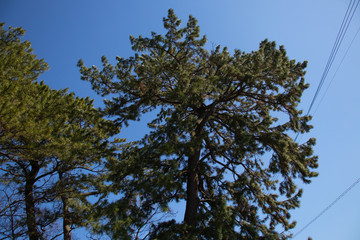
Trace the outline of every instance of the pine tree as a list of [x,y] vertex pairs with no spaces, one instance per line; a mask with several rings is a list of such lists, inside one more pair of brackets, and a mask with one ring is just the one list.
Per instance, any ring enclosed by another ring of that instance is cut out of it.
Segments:
[[[15,206],[19,213],[22,213],[19,203],[23,208],[25,217],[18,219],[13,218],[9,219],[12,227],[14,221],[23,221],[28,229],[20,231],[32,240],[50,238],[50,235],[58,234],[50,231],[52,227],[59,219],[63,219],[63,231],[64,239],[71,240],[71,231],[74,226],[83,226],[85,222],[84,209],[89,210],[88,196],[101,193],[103,176],[100,174],[104,159],[112,157],[116,148],[116,144],[108,139],[119,132],[119,128],[110,121],[104,119],[101,114],[93,105],[93,101],[88,98],[79,98],[66,90],[53,90],[42,82],[38,83],[37,79],[39,75],[48,68],[44,60],[37,58],[30,46],[30,42],[20,40],[25,31],[20,28],[10,28],[7,32],[0,24],[0,77],[0,164],[1,184],[4,195],[9,195],[9,186],[15,186],[18,190],[8,205],[1,209],[1,213],[10,212]],[[2,235],[15,236],[14,226]]]
[[[96,92],[103,96],[110,95],[113,99],[105,101],[106,107],[102,110],[120,126],[127,125],[132,121],[139,121],[144,114],[152,112],[157,114],[148,125],[152,130],[137,143],[123,150],[118,161],[107,163],[112,174],[108,179],[114,193],[119,195],[116,202],[104,202],[99,213],[99,223],[96,230],[109,234],[114,239],[138,239],[137,233],[142,229],[148,229],[142,236],[151,239],[284,239],[288,237],[286,231],[295,227],[295,222],[291,222],[289,210],[299,207],[299,199],[303,190],[298,189],[294,181],[298,178],[307,183],[316,176],[317,158],[311,150],[316,141],[312,138],[303,144],[296,143],[289,135],[308,132],[312,128],[308,123],[311,117],[303,115],[297,107],[303,92],[308,86],[304,79],[306,62],[301,63],[289,59],[283,46],[277,47],[275,43],[267,40],[261,42],[258,50],[248,53],[236,50],[231,55],[226,48],[217,47],[209,52],[206,48],[206,36],[201,37],[196,18],[190,16],[186,26],[181,28],[181,22],[170,8],[167,18],[163,20],[166,34],[151,33],[151,37],[130,37],[135,56],[126,58],[117,57],[115,66],[102,56],[102,70],[94,66],[87,68],[81,59],[78,64],[83,80],[89,81]],[[183,222],[169,221],[151,221],[152,217],[169,211],[169,203],[186,200],[186,207]],[[278,230],[278,224],[284,231],[281,235]]]
[[[33,92],[33,83],[41,73],[48,69],[48,65],[41,59],[36,59],[36,55],[32,54],[31,44],[27,41],[22,42],[20,38],[25,32],[20,28],[9,28],[9,32],[3,29],[4,25],[3,22],[0,26],[1,47],[0,56],[0,74],[1,78],[0,101],[0,141],[1,165],[5,163],[10,165],[5,168],[8,173],[13,175],[17,174],[12,164],[8,163],[11,161],[17,163],[19,160],[18,156],[12,154],[13,151],[26,152],[25,148],[18,147],[18,141],[27,137],[24,129],[29,129],[29,132],[34,130],[33,135],[36,133],[36,121],[29,119],[24,119],[24,115],[28,107],[28,101],[34,100],[26,98],[29,92]],[[25,193],[26,211],[28,218],[27,224],[29,235],[38,235],[37,231],[34,227],[34,206],[32,194],[27,193],[33,186],[29,177],[23,193]],[[7,184],[12,184],[8,181],[6,171],[1,180]],[[33,169],[32,171],[28,172],[30,177],[37,170]],[[18,179],[19,183],[22,180]]]

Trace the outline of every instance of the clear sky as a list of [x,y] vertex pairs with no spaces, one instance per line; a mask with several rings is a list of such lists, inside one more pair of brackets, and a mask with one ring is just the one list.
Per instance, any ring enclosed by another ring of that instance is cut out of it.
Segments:
[[[215,45],[227,46],[230,50],[237,49],[248,51],[257,50],[259,42],[266,38],[285,46],[289,56],[299,61],[309,60],[306,81],[312,85],[304,95],[300,108],[307,111],[322,74],[350,0],[271,0],[225,0],[221,1],[211,0],[132,0],[75,0],[50,1],[46,0],[0,0],[0,22],[5,22],[7,26],[20,26],[27,30],[26,39],[31,41],[36,54],[47,61],[51,69],[39,78],[55,89],[68,88],[80,96],[96,97],[89,84],[80,80],[80,75],[76,65],[78,59],[82,58],[86,65],[99,65],[102,54],[113,60],[116,55],[127,57],[131,55],[129,35],[137,35],[149,36],[151,31],[162,32],[162,18],[167,15],[167,9],[172,8],[185,23],[190,13],[199,20],[201,33],[207,35],[209,48]],[[357,10],[319,97],[313,109],[314,117],[312,123],[315,127],[309,135],[317,138],[316,153],[319,157],[319,176],[309,185],[304,186],[304,193],[300,208],[292,212],[292,216],[298,223],[293,232],[297,232],[333,201],[347,188],[360,177],[360,94],[360,35],[355,39],[353,44],[334,78],[333,76],[344,54],[360,25],[360,9]],[[317,240],[360,239],[360,183],[348,193],[322,216],[294,239],[305,239],[310,236]],[[123,130],[121,137],[131,140],[141,137],[146,130],[144,124],[139,123],[136,128],[132,127]],[[332,79],[332,83],[318,108],[318,103]],[[101,104],[101,100],[97,97],[95,104]],[[78,232],[77,239],[86,239],[81,237]],[[307,140],[305,136],[299,142]]]

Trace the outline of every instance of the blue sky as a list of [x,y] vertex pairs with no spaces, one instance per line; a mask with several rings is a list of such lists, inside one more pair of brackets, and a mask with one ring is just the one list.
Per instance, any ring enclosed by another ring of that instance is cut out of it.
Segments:
[[[304,94],[301,109],[307,110],[317,87],[350,0],[303,0],[299,1],[281,0],[255,0],[251,1],[231,0],[216,1],[212,0],[156,0],[152,1],[140,0],[107,0],[103,1],[87,0],[72,1],[68,0],[57,1],[39,0],[32,1],[20,0],[0,0],[0,22],[5,22],[7,26],[20,26],[27,30],[25,38],[31,42],[36,54],[47,61],[51,69],[39,78],[55,89],[68,88],[80,96],[89,96],[96,99],[95,104],[100,105],[101,101],[91,89],[89,84],[80,80],[80,75],[76,65],[78,59],[82,58],[86,65],[99,65],[101,56],[105,55],[110,59],[114,59],[116,55],[127,57],[131,55],[129,35],[139,35],[148,36],[151,31],[162,32],[162,19],[171,7],[185,23],[190,13],[198,19],[202,35],[206,33],[208,40],[208,48],[219,44],[232,50],[236,48],[247,52],[258,49],[259,42],[266,38],[286,47],[289,57],[300,61],[309,60],[306,81],[311,84],[310,89]],[[340,49],[312,112],[316,109],[312,123],[315,127],[309,135],[317,138],[316,153],[319,157],[319,177],[313,180],[312,184],[304,186],[304,193],[300,208],[291,215],[298,223],[293,232],[296,233],[334,200],[360,176],[360,126],[359,122],[360,114],[360,70],[360,36],[357,37],[334,78],[334,72],[360,25],[360,9],[357,9]],[[348,193],[322,216],[294,239],[306,239],[309,235],[316,239],[360,239],[360,184]],[[134,128],[124,129],[121,136],[131,140],[141,137],[146,130],[144,124],[140,123]],[[332,83],[319,107],[316,107],[333,77]],[[306,135],[299,140],[305,141]]]

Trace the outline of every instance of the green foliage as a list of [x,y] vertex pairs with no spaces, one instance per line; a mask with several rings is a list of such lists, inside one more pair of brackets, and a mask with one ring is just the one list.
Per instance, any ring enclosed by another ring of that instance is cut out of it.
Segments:
[[[135,54],[127,59],[119,57],[115,66],[109,63],[106,57],[102,57],[102,70],[94,66],[87,68],[81,59],[78,64],[83,80],[89,81],[96,92],[103,96],[111,94],[113,100],[106,100],[104,112],[120,126],[134,120],[140,120],[143,114],[154,110],[157,114],[149,125],[151,132],[143,137],[137,145],[125,148],[117,161],[107,163],[112,173],[108,180],[114,193],[118,194],[119,200],[111,203],[105,201],[98,216],[100,220],[96,230],[105,232],[117,239],[134,239],[138,230],[147,226],[150,239],[189,239],[191,232],[196,239],[287,239],[286,231],[294,227],[296,222],[291,222],[289,210],[299,207],[299,198],[302,192],[294,183],[294,179],[299,178],[306,183],[310,183],[310,178],[318,175],[311,170],[317,167],[317,157],[313,155],[312,147],[316,141],[312,139],[301,145],[288,136],[292,133],[306,133],[312,128],[308,123],[311,117],[302,115],[302,111],[297,109],[303,92],[308,86],[304,80],[306,62],[301,63],[289,59],[283,46],[277,47],[275,43],[264,40],[257,51],[246,53],[236,49],[231,55],[226,48],[217,47],[209,52],[205,47],[206,37],[200,37],[200,31],[195,18],[190,16],[186,26],[181,28],[180,21],[170,8],[168,16],[164,20],[165,35],[151,32],[151,37],[129,37]],[[185,200],[187,204],[184,222],[164,221],[152,221],[156,209],[166,210],[170,202]],[[280,226],[285,234],[276,233]]]
[[36,80],[39,75],[48,69],[48,66],[43,59],[37,59],[35,54],[33,54],[33,50],[29,41],[22,41],[21,38],[25,32],[22,28],[12,28],[11,26],[7,32],[4,28],[5,24],[0,22],[0,36],[1,40],[0,45],[0,80],[16,80],[20,82],[27,83]]
[[[17,198],[21,197],[25,214],[21,214],[27,220],[20,220],[27,223],[27,233],[30,239],[39,238],[44,230],[48,230],[57,219],[62,218],[72,227],[84,225],[84,208],[89,211],[90,205],[87,197],[95,194],[99,195],[105,187],[103,180],[102,170],[104,160],[112,157],[117,147],[115,142],[111,142],[109,138],[119,132],[119,128],[110,121],[104,119],[102,114],[93,106],[93,101],[88,98],[79,98],[66,90],[53,90],[43,83],[36,82],[39,75],[48,68],[46,63],[42,60],[38,60],[32,52],[29,42],[20,40],[25,31],[19,28],[11,28],[7,31],[3,29],[4,24],[0,24],[0,34],[1,38],[0,47],[0,148],[1,182],[3,193],[8,195],[9,186],[15,184],[18,189]],[[10,201],[9,207],[19,203]]]

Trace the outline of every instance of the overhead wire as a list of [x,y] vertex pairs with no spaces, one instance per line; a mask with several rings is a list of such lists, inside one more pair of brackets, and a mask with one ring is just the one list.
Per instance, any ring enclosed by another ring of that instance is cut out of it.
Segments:
[[[346,51],[341,60],[328,85],[325,91],[315,109],[312,115],[313,116],[314,116],[325,97],[336,76],[346,57],[355,40],[360,31],[360,25],[352,40]],[[300,133],[297,133],[297,134],[294,140],[296,142],[298,137]],[[308,112],[307,116],[309,114],[309,110]]]
[[[331,53],[319,84],[315,94],[311,102],[310,106],[306,115],[309,115],[316,100],[320,92],[325,80],[327,76],[341,44],[356,10],[359,4],[360,0],[356,1],[351,0],[350,2],[339,31]],[[293,236],[292,238],[296,237],[308,227],[312,224],[326,212],[342,198],[353,188],[360,182],[360,178],[359,178],[354,182],[343,192],[332,202],[317,215],[313,219],[297,232]],[[316,112],[320,104],[324,98],[339,69],[345,58],[348,52],[360,30],[360,26],[346,51],[327,88],[314,113]],[[296,136],[294,141],[296,141],[299,134],[299,132]]]
[[[360,2],[360,0],[351,0],[346,11],[345,15],[343,19],[335,41],[331,52],[319,83],[316,91],[313,97],[310,105],[306,114],[308,117],[313,107],[315,102],[317,99],[322,88],[326,78],[329,72],[340,47],[347,32],[349,26],[353,18],[355,12]],[[298,136],[301,134],[298,132],[295,137],[294,140],[296,143]]]
[[347,10],[340,28],[332,50],[325,68],[315,94],[312,100],[306,115],[310,115],[309,114],[319,94],[327,76],[336,56],[348,29],[358,5],[360,1],[358,0],[356,4],[356,1],[351,0]]
[[[313,97],[310,105],[306,114],[306,116],[309,116],[314,104],[317,99],[322,88],[326,78],[331,68],[335,58],[346,34],[349,26],[353,18],[355,12],[359,4],[360,0],[351,0],[348,6],[345,14],[342,21],[341,25],[339,29],[329,57],[327,63],[325,67],[319,83],[316,91]],[[298,132],[294,138],[294,142],[297,142],[297,140],[300,134],[300,132]],[[275,182],[279,177],[279,173],[277,173],[274,177]],[[347,54],[349,47],[344,56],[340,64],[341,65],[342,62]],[[353,42],[357,34],[356,32],[356,34],[352,42]],[[267,189],[266,194],[268,194],[269,190],[268,191]],[[350,46],[353,44],[351,42]],[[328,89],[330,85],[329,85],[327,89]],[[326,90],[325,95],[327,91],[328,90]],[[319,104],[320,104],[322,100],[321,100]],[[339,69],[340,66],[337,68]],[[331,84],[332,80],[330,83]],[[325,96],[324,94],[323,97]]]
[[359,27],[351,42],[346,51],[339,64],[339,65],[336,70],[330,82],[325,91],[318,104],[313,113],[313,116],[316,113],[320,105],[324,99],[330,87],[334,80],[337,73],[342,65],[342,64],[354,42],[357,36],[360,31],[360,25]]
[[[339,50],[355,12],[360,2],[360,0],[351,0],[349,4],[344,17],[329,57],[316,91],[313,97],[310,105],[306,114],[308,117],[320,93],[324,83],[330,70]],[[338,201],[350,191],[354,187],[360,182],[360,178],[359,178],[330,204],[292,237],[296,237],[298,235],[308,227],[320,217],[334,205]],[[319,106],[326,94],[334,78],[346,56],[357,35],[360,30],[359,28],[354,37],[350,45],[346,51],[332,79],[324,94],[315,111],[316,112]],[[295,143],[300,133],[298,132],[294,139]],[[279,174],[276,174],[274,180],[277,181],[279,177]],[[268,194],[269,190],[266,190],[266,194]]]
[[294,234],[293,238],[297,236],[302,232],[314,222],[319,218],[334,205],[342,198],[353,188],[360,182],[360,178],[359,178],[353,183],[343,192],[332,202],[324,209],[315,217],[301,229],[295,234]]
[[[309,115],[320,93],[328,74],[337,55],[339,49],[347,32],[349,26],[353,18],[355,12],[360,2],[360,0],[351,0],[349,4],[342,22],[332,49],[326,65],[317,88],[307,112],[306,115],[307,117]],[[360,177],[337,198],[306,225],[293,236],[294,238],[298,235],[308,227],[320,217],[327,211],[339,200],[345,195],[356,185],[360,182]],[[327,91],[346,56],[358,33],[360,29],[359,28],[354,37],[350,45],[346,51],[329,85],[324,94],[315,111],[315,113],[319,106],[327,92]],[[274,180],[278,180],[280,174],[276,174]],[[294,140],[296,142],[299,135],[298,132]],[[267,190],[266,193],[267,195],[269,190]]]

